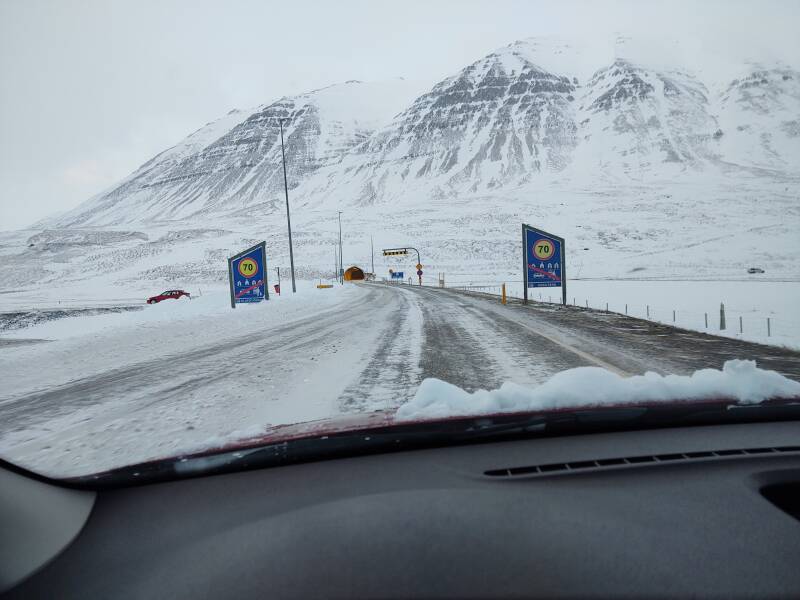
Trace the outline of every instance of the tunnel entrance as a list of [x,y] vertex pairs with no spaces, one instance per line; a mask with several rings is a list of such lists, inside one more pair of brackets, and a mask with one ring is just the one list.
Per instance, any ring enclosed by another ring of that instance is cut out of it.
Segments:
[[344,274],[344,281],[361,281],[365,279],[365,275],[363,270],[356,266],[352,266],[346,270]]

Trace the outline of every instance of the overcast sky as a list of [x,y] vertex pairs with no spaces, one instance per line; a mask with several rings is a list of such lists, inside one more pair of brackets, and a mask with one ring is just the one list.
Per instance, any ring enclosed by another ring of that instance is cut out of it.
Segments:
[[490,51],[518,39],[540,35],[579,38],[613,39],[616,34],[673,36],[692,41],[693,52],[724,52],[743,47],[800,68],[800,1],[704,2],[613,2],[424,0],[284,2],[167,0],[0,0],[0,229],[17,229],[55,212],[69,209],[130,173],[148,159],[232,108],[246,108],[348,79],[373,81],[402,76],[428,85],[451,74]]

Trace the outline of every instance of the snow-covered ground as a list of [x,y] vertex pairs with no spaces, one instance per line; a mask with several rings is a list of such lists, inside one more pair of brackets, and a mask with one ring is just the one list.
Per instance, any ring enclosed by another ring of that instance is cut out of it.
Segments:
[[[736,281],[670,280],[567,280],[568,304],[608,311],[711,334],[773,345],[800,348],[800,313],[796,310],[800,303],[800,281],[760,281],[756,275],[747,280]],[[544,288],[529,290],[529,299],[542,302],[561,303],[561,288]],[[491,294],[500,294],[500,283],[471,281],[464,288]],[[506,286],[508,296],[520,298],[523,293],[521,281],[507,281]],[[726,329],[720,330],[720,305],[724,305]]]
[[419,355],[420,323],[407,318],[403,331],[384,352],[385,379],[372,386],[366,398],[350,389],[381,342],[382,331],[392,323],[384,313],[393,307],[377,307],[375,327],[354,328],[352,324],[366,303],[366,290],[353,286],[318,289],[310,282],[302,281],[296,294],[272,295],[268,303],[230,307],[227,289],[210,289],[192,300],[167,301],[132,312],[60,319],[9,332],[0,339],[0,410],[4,424],[0,442],[0,455],[57,474],[104,467],[209,446],[249,436],[273,424],[309,421],[339,414],[349,395],[369,404],[364,410],[384,408],[388,398],[398,402],[414,393],[413,384],[402,392],[392,386],[389,370],[396,353],[406,348],[413,364],[405,358],[394,367],[415,379],[414,354]]

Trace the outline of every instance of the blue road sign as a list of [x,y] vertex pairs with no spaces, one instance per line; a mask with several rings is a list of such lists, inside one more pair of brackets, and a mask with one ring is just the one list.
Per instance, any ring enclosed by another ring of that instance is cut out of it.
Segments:
[[228,259],[228,266],[231,302],[232,309],[238,303],[251,303],[269,299],[265,246],[265,242],[262,242]]
[[390,274],[392,279],[398,279],[403,280],[404,278],[404,272],[400,272],[392,271]]
[[523,224],[522,228],[524,267],[525,300],[527,303],[527,289],[539,287],[562,287],[562,302],[566,305],[565,250],[565,243],[563,238]]

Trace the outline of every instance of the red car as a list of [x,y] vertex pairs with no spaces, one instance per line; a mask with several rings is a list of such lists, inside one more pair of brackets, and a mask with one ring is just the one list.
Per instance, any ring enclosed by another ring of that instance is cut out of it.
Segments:
[[190,298],[190,294],[188,292],[181,290],[168,290],[170,291],[165,291],[158,295],[148,298],[147,301],[148,304],[154,304],[162,301],[168,299],[178,299],[185,296],[185,297]]

